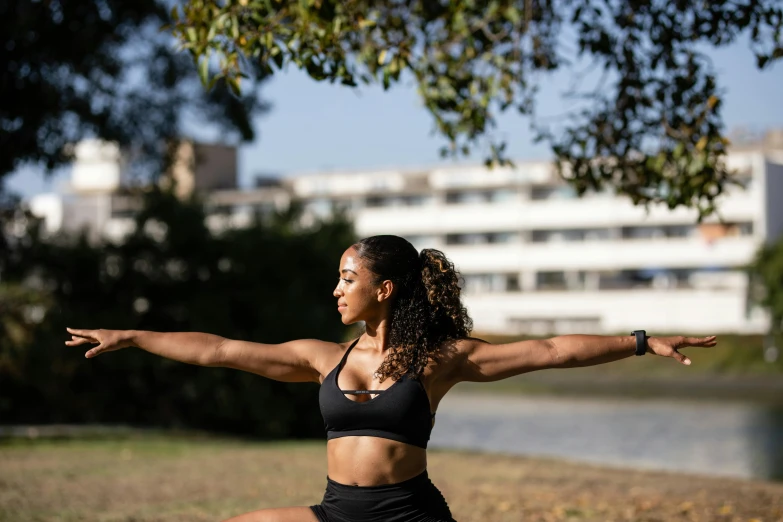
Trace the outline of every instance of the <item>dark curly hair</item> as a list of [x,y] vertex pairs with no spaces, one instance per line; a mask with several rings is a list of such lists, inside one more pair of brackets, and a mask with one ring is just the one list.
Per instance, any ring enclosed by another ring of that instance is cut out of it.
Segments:
[[439,347],[446,341],[468,337],[474,325],[460,299],[459,275],[454,266],[441,251],[433,249],[423,249],[420,253],[404,238],[392,235],[380,235],[366,238],[353,245],[358,256],[375,276],[374,284],[391,279],[396,290],[391,305],[390,332],[389,336],[390,352],[376,372],[382,381],[390,377],[396,380],[409,373],[416,377],[420,377],[430,360],[437,359]]

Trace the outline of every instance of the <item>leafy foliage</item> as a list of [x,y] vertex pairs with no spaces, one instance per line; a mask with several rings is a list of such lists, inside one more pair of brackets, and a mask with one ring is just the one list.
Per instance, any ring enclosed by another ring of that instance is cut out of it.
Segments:
[[250,115],[265,107],[258,99],[254,81],[241,98],[232,94],[223,82],[207,94],[199,85],[198,78],[187,57],[177,52],[171,35],[159,30],[169,20],[165,0],[100,0],[74,1],[0,2],[0,63],[5,64],[0,81],[3,95],[0,101],[0,178],[25,163],[40,163],[51,169],[69,161],[71,145],[84,137],[97,137],[132,148],[136,163],[147,172],[160,172],[150,168],[150,162],[158,164],[166,156],[161,144],[181,135],[183,119],[190,118],[211,123],[225,130],[228,135],[247,140],[254,138]]
[[[681,205],[697,208],[703,216],[714,210],[714,200],[732,178],[723,161],[727,143],[722,133],[720,89],[704,49],[709,46],[723,46],[748,33],[760,69],[783,57],[783,8],[777,0],[696,2],[655,0],[620,1],[602,0],[383,1],[355,0],[194,0],[173,11],[174,32],[200,65],[203,80],[207,82],[207,63],[217,55],[223,77],[238,90],[240,79],[251,67],[260,67],[267,75],[293,64],[311,77],[350,86],[379,82],[387,89],[407,77],[413,78],[437,131],[451,143],[443,154],[465,153],[486,139],[491,151],[488,163],[504,160],[504,145],[490,135],[498,113],[512,109],[531,116],[537,137],[551,144],[561,172],[580,193],[609,185],[630,196],[635,203],[664,202],[672,208]],[[549,125],[534,114],[538,80],[544,74],[587,61],[602,78],[590,89],[584,76],[579,76],[569,97],[583,102],[557,125]]]
[[783,335],[783,236],[777,242],[763,245],[758,252],[755,259],[750,268],[755,284],[755,292],[751,297],[759,304],[766,308],[770,315],[771,334],[778,336]]
[[0,255],[5,284],[24,290],[14,294],[3,293],[0,304],[0,391],[0,419],[5,423],[96,422],[195,428],[270,437],[321,436],[323,427],[317,404],[317,386],[284,384],[230,369],[194,367],[158,357],[136,349],[126,349],[85,361],[84,350],[65,347],[65,327],[154,330],[159,331],[203,331],[229,337],[273,343],[309,337],[339,340],[346,333],[334,310],[332,275],[343,249],[354,241],[351,225],[339,216],[306,229],[298,228],[296,216],[290,213],[257,220],[253,225],[215,235],[206,227],[203,207],[196,201],[182,203],[169,192],[155,190],[146,195],[145,207],[137,218],[137,229],[124,242],[90,245],[83,237],[45,240],[33,221],[26,232],[9,241],[10,251]]

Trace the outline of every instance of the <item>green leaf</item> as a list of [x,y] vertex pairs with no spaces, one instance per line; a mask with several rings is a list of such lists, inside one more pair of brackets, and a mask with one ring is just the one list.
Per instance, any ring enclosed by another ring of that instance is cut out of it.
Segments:
[[521,17],[519,12],[514,6],[510,6],[506,9],[505,14],[506,18],[514,24],[519,24],[521,21]]
[[399,67],[399,60],[398,56],[394,56],[390,62],[388,67],[391,74],[395,74],[399,72],[400,68]]
[[226,80],[232,92],[237,96],[241,95],[240,78],[236,77],[227,77]]
[[232,16],[231,17],[231,24],[232,36],[235,40],[239,38],[240,34],[239,29],[239,24],[238,19],[236,15]]
[[198,71],[200,79],[203,85],[206,86],[208,85],[209,61],[208,55],[205,55],[199,58],[199,64]]

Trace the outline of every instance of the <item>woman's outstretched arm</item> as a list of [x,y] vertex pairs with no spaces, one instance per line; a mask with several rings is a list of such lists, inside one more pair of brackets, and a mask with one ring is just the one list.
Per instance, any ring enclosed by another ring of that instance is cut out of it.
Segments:
[[[498,345],[475,339],[462,340],[460,352],[464,354],[463,362],[460,366],[460,380],[473,381],[493,381],[536,370],[551,368],[564,368],[595,365],[614,361],[635,355],[636,341],[633,336],[565,335],[541,340],[530,340]],[[717,344],[716,336],[700,337],[671,336],[673,337],[648,337],[647,342],[647,353],[674,358],[682,364],[689,365],[691,361],[678,351],[682,348],[690,346],[699,347],[711,347]]]
[[85,344],[98,344],[86,352],[85,357],[91,358],[100,354],[128,347],[137,347],[153,354],[185,363],[203,366],[228,367],[258,374],[272,379],[289,382],[319,382],[321,359],[329,356],[330,348],[339,349],[339,344],[310,339],[300,340],[277,344],[266,344],[234,340],[212,334],[196,332],[159,332],[132,330],[92,330],[67,328],[73,339],[65,342],[69,346],[77,346]]

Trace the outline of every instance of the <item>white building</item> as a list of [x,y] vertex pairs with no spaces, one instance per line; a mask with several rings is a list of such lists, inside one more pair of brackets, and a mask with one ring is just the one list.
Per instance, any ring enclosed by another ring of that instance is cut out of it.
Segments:
[[[444,251],[464,276],[465,300],[478,333],[518,334],[583,333],[623,333],[644,327],[648,332],[741,333],[764,333],[768,322],[762,311],[748,304],[748,280],[743,271],[761,244],[783,235],[783,147],[779,133],[773,133],[765,143],[732,150],[728,160],[746,187],[730,187],[719,201],[720,222],[715,218],[698,225],[695,211],[634,207],[626,197],[605,193],[577,197],[556,176],[549,162],[518,162],[515,167],[489,171],[480,166],[458,166],[411,171],[391,170],[344,173],[320,173],[287,177],[252,190],[208,190],[211,227],[242,226],[254,212],[285,208],[294,199],[304,203],[306,219],[329,216],[335,208],[345,208],[354,219],[358,235],[395,234],[408,238],[417,248],[436,248]],[[103,197],[109,210],[97,228],[115,237],[129,230],[128,202],[107,190]],[[236,182],[235,161],[226,163],[225,176]],[[215,179],[215,162],[211,162],[211,180]],[[33,210],[43,205],[34,199]]]

